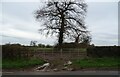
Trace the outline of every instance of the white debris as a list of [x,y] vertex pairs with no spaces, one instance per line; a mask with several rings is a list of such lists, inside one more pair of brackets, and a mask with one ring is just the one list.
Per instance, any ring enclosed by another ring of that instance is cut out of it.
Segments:
[[69,67],[66,67],[62,68],[62,70],[67,70],[68,68]]
[[45,67],[50,66],[50,63],[46,63],[41,66]]
[[69,67],[64,67],[64,69],[67,69]]
[[68,61],[67,64],[70,65],[73,63],[70,61]]
[[55,72],[59,70],[56,68],[52,70],[55,71]]
[[43,64],[43,65],[36,68],[37,71],[42,70],[40,71],[45,71],[47,68],[48,67],[50,66],[50,63],[47,63]]
[[74,69],[73,68],[69,68],[66,70],[70,71],[74,71]]
[[69,61],[65,63],[64,66],[67,66],[73,64],[71,63],[73,62]]

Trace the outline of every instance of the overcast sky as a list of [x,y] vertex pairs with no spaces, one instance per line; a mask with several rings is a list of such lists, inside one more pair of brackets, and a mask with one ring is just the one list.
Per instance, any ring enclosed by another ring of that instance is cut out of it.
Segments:
[[[34,13],[39,7],[43,5],[43,3],[37,2],[2,2],[2,6],[0,6],[1,9],[2,7],[2,10],[0,10],[0,18],[3,18],[1,19],[0,20],[0,37],[2,37],[2,42],[1,40],[0,44],[4,44],[9,42],[12,43],[19,43],[27,45],[29,45],[29,44],[31,40],[35,40],[39,42],[37,43],[49,44],[53,44],[57,43],[56,37],[51,36],[47,37],[39,34],[38,31],[38,30],[40,27],[40,22],[38,22],[35,20]],[[86,15],[86,20],[85,20],[89,31],[91,32],[92,38],[92,43],[96,45],[118,45],[118,3],[116,2],[87,2],[88,8],[87,17]]]

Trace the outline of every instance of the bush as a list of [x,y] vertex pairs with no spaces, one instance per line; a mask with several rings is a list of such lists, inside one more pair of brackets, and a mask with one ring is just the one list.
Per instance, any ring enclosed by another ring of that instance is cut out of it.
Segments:
[[27,57],[31,56],[30,51],[29,49],[18,44],[6,44],[8,45],[3,45],[2,48],[2,58],[4,59],[5,58],[9,58],[7,59],[11,58],[9,59],[22,58],[29,58]]
[[87,50],[87,55],[93,57],[109,57],[113,56],[116,57],[120,56],[120,51],[117,50],[120,48],[120,46],[96,46],[94,47],[88,47]]

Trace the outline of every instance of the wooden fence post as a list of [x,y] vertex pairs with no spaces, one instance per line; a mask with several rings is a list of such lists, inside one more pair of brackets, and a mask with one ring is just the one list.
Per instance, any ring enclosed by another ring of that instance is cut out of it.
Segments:
[[64,50],[60,49],[60,54],[62,59],[62,51]]
[[78,59],[80,55],[79,53],[79,49],[77,47],[78,55]]

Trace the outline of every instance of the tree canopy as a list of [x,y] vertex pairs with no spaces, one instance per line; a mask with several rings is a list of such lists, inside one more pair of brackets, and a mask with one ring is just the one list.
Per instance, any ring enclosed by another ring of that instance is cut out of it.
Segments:
[[44,33],[44,31],[47,35],[49,34],[53,35],[54,34],[58,34],[56,35],[58,38],[58,44],[61,45],[62,45],[64,39],[68,37],[72,37],[70,36],[78,34],[76,35],[80,36],[83,33],[87,33],[87,32],[84,20],[86,15],[87,10],[87,6],[85,2],[82,0],[75,0],[77,1],[69,0],[64,0],[60,1],[56,0],[48,0],[43,8],[36,10],[35,14],[37,21],[38,19],[41,23],[41,21],[43,22],[42,26],[44,26],[40,29],[38,30],[42,33]]

